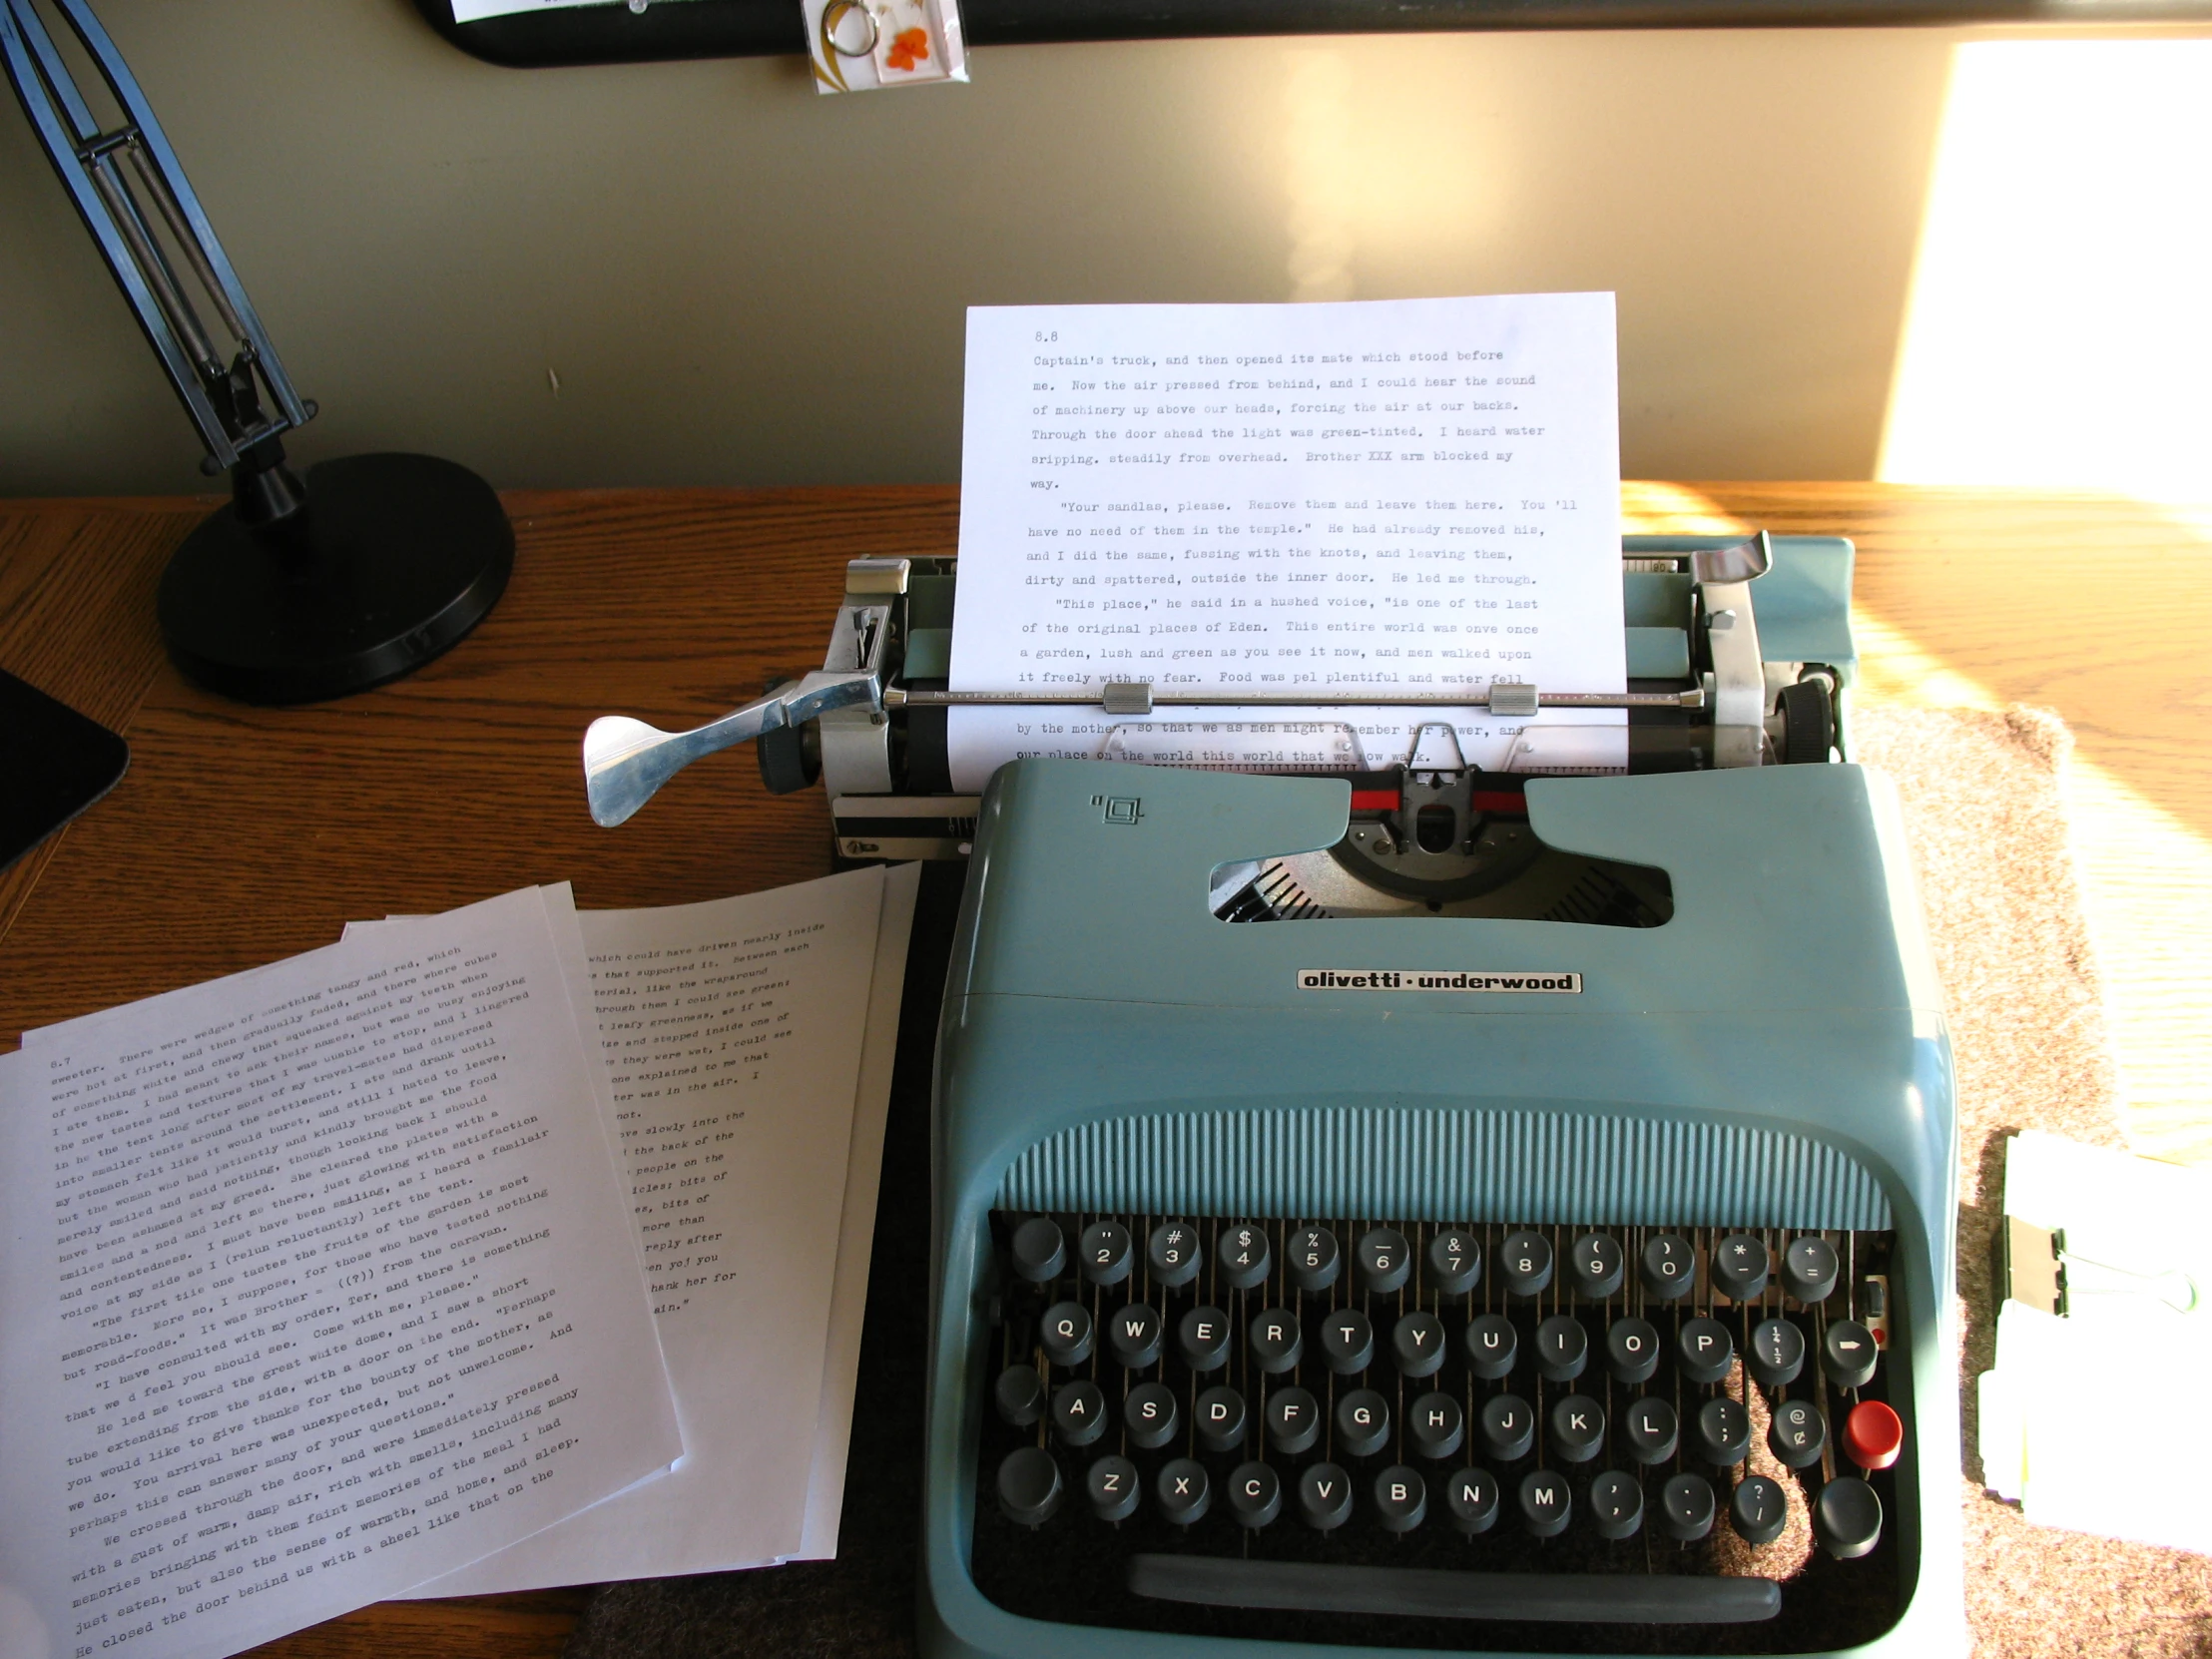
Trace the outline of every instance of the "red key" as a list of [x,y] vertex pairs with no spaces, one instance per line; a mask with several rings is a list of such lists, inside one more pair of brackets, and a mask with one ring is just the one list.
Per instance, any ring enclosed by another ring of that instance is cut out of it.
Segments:
[[1853,1460],[1869,1471],[1890,1468],[1899,1457],[1903,1440],[1903,1424],[1897,1412],[1883,1401],[1867,1400],[1855,1406],[1848,1417],[1843,1437],[1846,1450]]

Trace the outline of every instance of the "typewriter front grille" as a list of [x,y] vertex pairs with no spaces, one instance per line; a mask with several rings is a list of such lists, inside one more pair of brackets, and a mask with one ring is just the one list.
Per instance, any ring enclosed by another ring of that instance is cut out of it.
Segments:
[[1898,1542],[1907,1359],[1890,1337],[1889,1232],[1563,1226],[993,1211],[997,1290],[978,1457],[971,1571],[982,1593],[1011,1612],[1043,1620],[1174,1633],[1342,1644],[1566,1651],[1786,1653],[1871,1641],[1898,1619],[1913,1575]]

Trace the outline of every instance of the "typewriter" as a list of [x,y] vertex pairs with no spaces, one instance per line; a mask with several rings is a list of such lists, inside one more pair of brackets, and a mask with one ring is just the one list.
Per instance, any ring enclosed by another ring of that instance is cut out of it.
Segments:
[[[1322,744],[1313,762],[1276,774],[1103,760],[1015,760],[977,798],[952,791],[944,731],[953,561],[855,561],[824,666],[694,734],[604,720],[585,747],[594,814],[619,823],[680,764],[751,737],[770,788],[827,784],[841,856],[967,859],[937,1042],[933,1120],[933,1281],[921,1558],[924,1649],[947,1656],[1370,1652],[1894,1653],[1962,1652],[1951,1251],[1955,1132],[1949,1053],[1891,789],[1848,761],[1850,545],[1833,539],[1629,538],[1622,552],[1629,667],[1625,771],[1571,778],[1472,768],[1412,709],[1401,754]],[[1492,711],[1528,713],[1561,700],[1500,684]],[[1107,687],[1106,713],[1146,711],[1147,687]],[[1102,752],[1157,755],[1133,721]]]

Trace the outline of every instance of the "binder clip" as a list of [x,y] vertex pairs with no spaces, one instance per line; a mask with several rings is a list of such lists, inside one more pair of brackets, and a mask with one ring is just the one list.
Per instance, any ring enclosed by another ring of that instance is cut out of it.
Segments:
[[866,91],[931,82],[967,82],[968,76],[956,0],[802,0],[816,92],[826,94]]

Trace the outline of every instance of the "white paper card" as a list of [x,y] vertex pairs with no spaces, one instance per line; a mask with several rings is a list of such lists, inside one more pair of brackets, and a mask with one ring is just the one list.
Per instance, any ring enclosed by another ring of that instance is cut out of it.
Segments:
[[911,862],[887,868],[853,1122],[816,1438],[800,1559],[830,1559],[835,1556],[848,1458],[856,1380],[906,960],[921,865]]
[[540,12],[553,9],[567,9],[583,5],[616,3],[616,0],[451,0],[455,23],[463,24],[501,16]]
[[2172,1166],[2027,1130],[2006,1143],[2004,1214],[2061,1234],[2067,1311],[2063,1317],[2007,1299],[1998,1312],[1994,1369],[1978,1379],[1979,1440],[1986,1484],[2000,1496],[2019,1501],[2028,1521],[2212,1554],[2212,1517],[2196,1496],[2212,1485],[2212,1443],[2193,1435],[2169,1436],[2154,1460],[2113,1454],[2111,1401],[2114,1355],[2143,1377],[2194,1378],[2212,1371],[2212,1255],[2203,1220],[2212,1207],[2212,1178],[2200,1170]]
[[[1403,757],[1420,723],[1446,721],[1477,764],[1502,764],[1522,726],[1471,708],[1345,712],[1328,694],[1480,693],[1495,679],[1525,680],[1551,692],[1621,692],[1625,681],[1619,553],[1617,404],[1613,296],[1600,293],[1304,304],[979,307],[969,310],[958,597],[950,682],[955,691],[1095,693],[1108,681],[1147,680],[1159,694],[1314,696],[1303,709],[1219,710],[1219,719],[1351,719],[1382,764]],[[1031,735],[1014,732],[1004,710],[954,708],[949,726],[956,789],[973,789],[1028,736],[1062,740],[1058,753],[1097,753],[1074,728],[1097,710],[1038,710]],[[1620,716],[1579,711],[1566,723],[1610,735],[1589,740],[1615,768],[1626,760]]]
[[621,1157],[684,1428],[685,1459],[671,1475],[617,1496],[505,1553],[420,1588],[427,1595],[485,1594],[560,1584],[721,1570],[789,1557],[805,1549],[860,1069],[877,960],[885,871],[874,866],[768,892],[680,907],[579,912],[600,1036],[608,1052]]
[[542,897],[524,890],[392,935],[357,940],[41,1032],[11,1065],[0,1142],[0,1590],[10,1656],[221,1656],[379,1598],[529,1535],[670,1464],[683,1450],[665,1371]]

